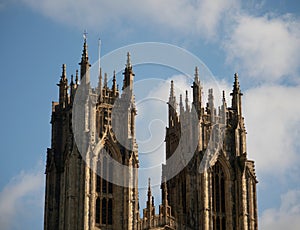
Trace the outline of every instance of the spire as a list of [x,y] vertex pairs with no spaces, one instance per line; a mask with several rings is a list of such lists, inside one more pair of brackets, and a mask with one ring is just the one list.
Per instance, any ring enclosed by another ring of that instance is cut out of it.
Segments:
[[66,78],[66,64],[63,64],[62,67],[62,74],[61,78],[65,80]]
[[222,101],[221,112],[220,117],[221,115],[221,122],[224,124],[226,124],[227,116],[226,118],[227,105],[225,96],[225,92],[223,89],[222,96]]
[[107,80],[108,82],[107,77],[107,73],[105,73],[104,76],[104,88],[105,88],[109,87],[107,85]]
[[150,200],[152,195],[151,188],[151,178],[148,178],[148,200]]
[[132,67],[131,64],[130,56],[130,52],[127,52],[127,59],[126,68],[131,68]]
[[79,81],[78,76],[78,70],[76,70],[75,80],[75,84],[78,85]]
[[162,202],[165,208],[166,207],[168,206],[168,194],[167,187],[166,178],[165,176],[162,184]]
[[83,36],[84,38],[83,50],[82,53],[81,62],[79,63],[80,67],[80,79],[81,81],[84,76],[85,78],[84,83],[85,85],[89,85],[90,81],[89,71],[89,67],[91,66],[89,62],[88,55],[87,37],[87,32],[85,31]]
[[177,106],[176,99],[174,91],[174,85],[173,80],[171,80],[170,93],[169,100],[167,104],[168,104],[168,114],[169,128],[175,126],[177,123],[178,125],[178,117],[176,109],[177,111]]
[[235,73],[234,76],[234,90],[238,90],[237,91],[240,89],[238,77],[238,73]]
[[116,77],[116,73],[114,69],[113,78],[113,82],[112,86],[113,94],[116,95],[117,90]]
[[194,81],[192,86],[193,90],[193,105],[197,113],[199,120],[201,115],[201,111],[202,93],[202,89],[199,78],[198,67],[196,66],[195,68]]
[[71,80],[70,85],[74,85],[73,77],[74,78],[73,74],[72,73],[71,78]]
[[222,105],[225,110],[227,107],[227,105],[225,96],[225,92],[223,89],[222,94]]
[[236,111],[238,115],[242,115],[241,101],[241,97],[243,94],[241,92],[239,83],[238,74],[239,73],[235,73],[234,76],[234,81],[232,93],[230,94],[232,97],[232,106],[231,104],[232,109]]
[[183,103],[182,94],[180,94],[180,101],[179,105],[180,111],[180,115],[183,115],[184,109]]
[[58,85],[59,87],[59,102],[60,104],[63,108],[67,106],[68,102],[68,82],[66,74],[66,64],[63,64],[62,67],[62,73],[61,78]]
[[214,118],[215,113],[214,102],[213,89],[211,89],[213,88],[209,89],[208,94],[208,106],[210,113],[211,117],[211,121],[213,122],[215,121]]
[[170,94],[170,98],[174,98],[175,97],[174,88],[174,83],[172,79],[171,81]]
[[151,189],[151,185],[150,178],[148,180],[148,197],[147,204],[148,214],[147,218],[150,220],[152,216],[156,215],[155,214],[154,198],[152,195]]
[[71,77],[70,88],[70,102],[72,103],[74,99],[75,94],[77,86],[77,83],[74,84],[74,77],[72,73]]
[[172,79],[171,81],[170,92],[169,101],[169,105],[171,105],[176,111],[176,99],[174,89],[174,83]]
[[198,68],[196,65],[195,69],[194,80],[194,82],[199,84],[199,79]]
[[186,89],[186,96],[185,103],[186,111],[189,112],[190,111],[189,104],[188,96],[188,92]]
[[88,61],[88,57],[87,42],[87,33],[85,30],[83,34],[84,42],[82,56],[82,60]]
[[133,89],[133,82],[135,74],[133,72],[131,63],[130,54],[128,51],[127,56],[127,60],[125,70],[123,74],[124,74],[123,87],[122,89],[125,90],[127,87],[131,92]]

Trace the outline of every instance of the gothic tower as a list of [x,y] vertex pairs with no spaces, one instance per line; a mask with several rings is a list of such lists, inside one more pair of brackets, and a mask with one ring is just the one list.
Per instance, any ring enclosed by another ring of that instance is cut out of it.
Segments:
[[[187,93],[185,107],[180,94],[179,115],[177,111],[177,105],[174,92],[174,85],[172,81],[169,100],[169,126],[166,131],[166,163],[163,167],[163,176],[172,178],[167,181],[168,195],[168,202],[172,209],[172,213],[177,223],[177,229],[230,230],[254,230],[258,229],[257,223],[256,178],[253,161],[248,160],[246,146],[246,133],[241,105],[241,92],[237,74],[235,74],[231,107],[228,109],[223,90],[222,105],[217,110],[214,105],[213,89],[209,89],[207,108],[202,107],[202,88],[199,80],[198,69],[196,68],[194,81],[192,86],[193,90],[193,97],[192,108],[188,105]],[[187,164],[187,166],[174,177],[169,176],[174,174],[174,165],[186,164],[185,159],[191,155],[191,159]],[[171,158],[179,152],[180,158]],[[192,150],[189,146],[195,146]]]
[[[68,84],[66,72],[66,65],[63,65],[62,75],[59,84],[59,102],[53,102],[51,119],[52,129],[51,147],[47,150],[44,230],[62,230],[131,229],[136,229],[139,216],[138,202],[137,177],[138,157],[137,146],[135,138],[135,121],[136,111],[133,92],[133,81],[134,75],[130,60],[130,55],[128,54],[126,66],[124,73],[123,90],[119,92],[114,72],[112,88],[108,87],[107,74],[104,75],[104,79],[102,83],[102,74],[100,69],[98,88],[94,90],[90,85],[90,65],[88,55],[87,42],[85,37],[80,65],[80,85],[78,71],[76,71],[75,83],[72,75],[70,84]],[[118,164],[126,166],[131,173],[124,172],[122,180],[117,183],[112,183],[117,176],[116,168]],[[114,103],[116,108],[114,121],[112,117]],[[114,124],[118,129],[118,135],[113,130]],[[76,102],[76,115],[73,109]],[[75,145],[76,134],[79,140]],[[76,124],[72,124],[76,116]],[[75,97],[76,91],[80,96]],[[121,144],[118,140],[122,140]]]
[[168,105],[168,125],[165,138],[166,148],[166,162],[162,169],[162,181],[161,185],[162,201],[156,213],[149,179],[146,207],[143,211],[143,218],[139,214],[138,175],[137,170],[139,166],[138,149],[135,130],[135,118],[137,114],[134,93],[134,74],[129,52],[124,71],[122,90],[118,87],[115,71],[112,78],[112,86],[108,85],[108,76],[100,67],[97,87],[91,86],[89,60],[87,42],[85,37],[80,64],[80,72],[76,70],[75,79],[72,74],[69,84],[67,76],[66,65],[62,65],[62,73],[58,84],[59,90],[59,101],[52,103],[52,111],[51,122],[52,128],[51,147],[47,149],[44,225],[45,230],[159,230],[167,229],[192,230],[258,230],[256,188],[257,181],[253,162],[247,158],[246,132],[242,110],[242,95],[237,74],[234,75],[231,106],[227,106],[224,90],[221,107],[215,108],[213,89],[208,90],[208,103],[204,106],[202,100],[202,88],[197,67],[192,86],[192,101],[190,105],[187,90],[184,98],[180,95],[178,104],[176,99],[173,80],[172,80]]

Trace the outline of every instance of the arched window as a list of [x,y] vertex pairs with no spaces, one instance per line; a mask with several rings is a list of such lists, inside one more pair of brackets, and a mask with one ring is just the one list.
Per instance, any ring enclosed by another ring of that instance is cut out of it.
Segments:
[[107,168],[108,170],[107,163],[107,158],[105,155],[103,158],[103,165],[102,170],[103,170],[102,174],[103,172],[102,187],[102,193],[106,193],[107,191],[107,182],[105,178],[107,178]]
[[113,221],[113,184],[109,182],[112,178],[113,170],[113,164],[109,160],[108,155],[111,156],[110,150],[105,146],[103,150],[100,153],[97,165],[97,171],[102,173],[99,175],[97,175],[96,182],[96,191],[97,195],[96,204],[96,215],[95,219],[96,219],[95,223],[98,225],[112,225]]
[[218,162],[213,166],[212,171],[212,207],[213,225],[213,229],[216,230],[225,230],[226,228],[226,209],[225,205],[226,203],[225,198],[226,200],[225,191],[225,177],[224,172],[220,163]]
[[[112,180],[113,176],[113,166],[112,162],[107,162],[109,161],[107,157],[105,155],[103,158],[103,165],[102,169],[103,171],[102,188],[102,193],[107,194],[112,194],[113,192],[113,185],[110,181]],[[105,147],[105,151],[111,156],[112,155],[110,151],[107,147]]]
[[101,210],[101,220],[102,225],[112,225],[113,219],[113,203],[111,198],[104,198],[102,199]]
[[102,224],[106,225],[107,223],[107,202],[106,198],[103,198],[102,201]]
[[101,162],[102,161],[98,160],[97,164],[97,168],[96,172],[97,170],[96,181],[96,191],[98,194],[101,190],[101,178],[99,174],[101,170]]
[[96,202],[96,216],[95,220],[96,224],[100,224],[100,201],[99,197],[97,197]]
[[108,214],[107,212],[108,220],[108,225],[112,225],[112,207],[113,209],[112,204],[112,199],[109,199],[108,202],[108,206],[107,210]]

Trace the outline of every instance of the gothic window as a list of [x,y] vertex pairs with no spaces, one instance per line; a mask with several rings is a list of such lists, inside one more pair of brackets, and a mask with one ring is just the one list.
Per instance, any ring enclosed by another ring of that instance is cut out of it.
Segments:
[[225,193],[225,177],[224,172],[220,163],[218,162],[213,166],[212,173],[212,203],[213,223],[213,229],[216,230],[225,230],[226,228],[226,220]]
[[103,198],[102,201],[102,224],[106,225],[107,223],[107,202],[106,198]]
[[96,219],[95,217],[96,224],[100,224],[100,199],[101,198],[97,197],[96,202]]
[[113,178],[113,165],[111,161],[108,165],[108,161],[106,157],[103,157],[103,171],[102,188],[102,193],[105,194],[112,194],[113,192],[113,184],[105,179],[106,178],[110,180]]
[[108,200],[108,204],[107,213],[108,221],[107,221],[110,226],[112,223],[112,199],[110,199]]
[[101,178],[97,173],[96,184],[96,192],[100,192],[101,190],[100,191],[101,183]]
[[98,161],[97,166],[98,167],[97,171],[102,173],[99,175],[97,175],[96,180],[96,191],[97,195],[96,204],[96,221],[95,221],[97,225],[112,225],[113,219],[113,184],[109,182],[111,180],[113,172],[113,165],[110,161],[109,163],[109,157],[108,159],[107,155],[111,155],[111,153],[109,149],[105,146],[104,150],[106,151],[106,155],[103,150],[103,152],[99,153],[102,154]]
[[101,220],[102,225],[112,225],[113,217],[113,203],[111,198],[104,198],[102,199],[101,210],[101,216],[102,222]]
[[103,169],[102,167],[103,172],[101,173],[103,173],[102,186],[102,193],[106,193],[107,191],[107,180],[104,178],[107,178],[107,157],[103,157]]

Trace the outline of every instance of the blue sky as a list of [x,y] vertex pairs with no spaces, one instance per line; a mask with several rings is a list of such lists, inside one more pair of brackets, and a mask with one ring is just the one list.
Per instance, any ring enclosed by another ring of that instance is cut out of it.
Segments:
[[[147,0],[110,1],[92,0],[86,1],[56,0],[1,0],[0,5],[1,53],[0,58],[2,87],[0,91],[1,105],[0,133],[1,137],[0,190],[0,229],[23,229],[26,225],[33,229],[42,229],[43,218],[44,171],[46,148],[50,146],[50,128],[51,102],[57,100],[58,90],[56,85],[60,77],[62,64],[66,63],[68,76],[75,73],[82,52],[82,31],[87,28],[90,62],[94,63],[98,59],[97,48],[98,37],[102,40],[102,56],[122,46],[140,42],[162,42],[172,44],[186,49],[194,54],[206,64],[220,84],[229,94],[234,72],[239,72],[241,85],[244,94],[243,101],[243,109],[248,133],[247,140],[249,158],[254,159],[259,182],[258,187],[259,220],[261,229],[296,229],[300,224],[300,148],[299,144],[300,132],[300,108],[298,100],[300,96],[300,4],[295,1],[247,1],[247,3],[237,0],[214,1],[180,0],[151,1]],[[136,76],[146,77],[142,70],[152,71],[149,67],[144,69],[136,67]],[[165,79],[176,78],[170,70],[161,72]],[[159,68],[153,71],[149,76],[159,75]]]

